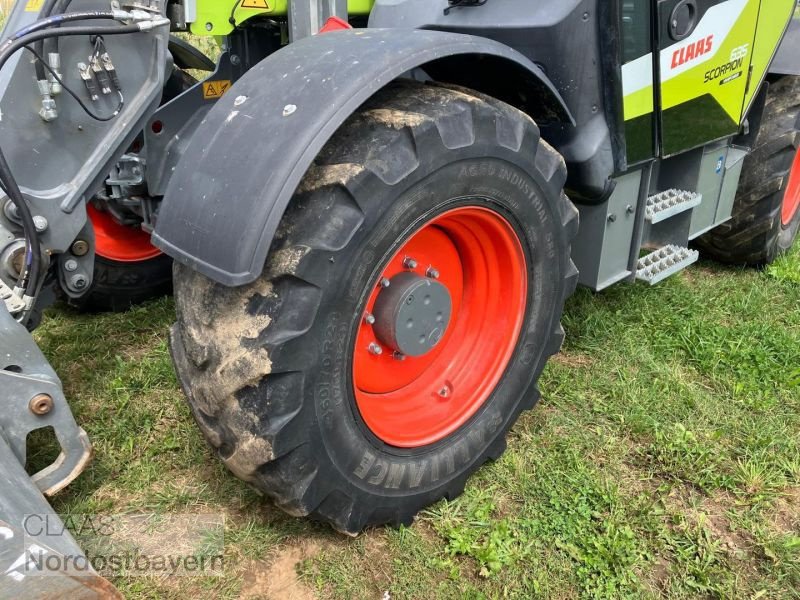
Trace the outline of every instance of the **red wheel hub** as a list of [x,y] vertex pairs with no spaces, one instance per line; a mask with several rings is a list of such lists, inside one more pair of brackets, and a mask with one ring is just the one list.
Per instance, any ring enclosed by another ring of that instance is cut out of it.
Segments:
[[120,224],[108,212],[100,211],[90,204],[86,208],[94,229],[96,249],[96,254],[104,258],[120,262],[142,262],[160,256],[162,252],[151,244],[150,235],[140,229]]
[[[528,284],[526,259],[518,236],[508,221],[494,211],[479,207],[463,207],[448,211],[429,222],[409,238],[383,269],[368,300],[355,342],[353,373],[356,403],[363,419],[372,432],[385,443],[402,448],[419,447],[437,442],[460,428],[479,410],[497,386],[508,366],[517,343],[525,314]],[[415,333],[409,340],[420,342],[419,351],[414,357],[397,349],[410,347],[382,333],[393,328],[401,338],[407,328]],[[385,309],[390,291],[399,301],[389,310]],[[420,281],[428,278],[433,285],[426,287]],[[406,286],[401,293],[396,291],[397,286]]]
[[798,151],[791,170],[790,170],[788,183],[782,206],[782,224],[785,226],[791,222],[800,207],[800,151]]

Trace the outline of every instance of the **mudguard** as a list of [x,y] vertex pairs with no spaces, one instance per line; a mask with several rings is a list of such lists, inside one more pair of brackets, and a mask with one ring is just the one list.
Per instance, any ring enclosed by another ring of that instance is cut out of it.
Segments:
[[769,70],[771,74],[780,75],[800,75],[800,2],[797,8]]
[[481,37],[412,29],[363,29],[328,33],[301,40],[275,53],[245,74],[211,110],[195,133],[168,186],[152,241],[175,259],[230,287],[250,283],[261,274],[275,231],[301,179],[327,141],[357,108],[385,85],[421,66],[433,80],[463,85],[494,96],[522,108],[541,123],[574,121],[554,86],[534,63],[505,45]]

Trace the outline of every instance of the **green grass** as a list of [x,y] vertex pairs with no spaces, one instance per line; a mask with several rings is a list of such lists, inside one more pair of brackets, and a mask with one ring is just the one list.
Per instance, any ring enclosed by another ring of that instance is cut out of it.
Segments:
[[567,344],[542,377],[543,403],[513,427],[506,456],[473,476],[462,498],[430,507],[408,530],[376,529],[354,539],[340,537],[324,526],[287,517],[225,471],[202,442],[176,384],[165,341],[174,310],[169,299],[120,315],[80,316],[65,309],[51,310],[36,336],[61,376],[77,417],[94,441],[97,455],[88,470],[53,503],[62,515],[95,512],[226,513],[226,578],[114,579],[129,598],[214,596],[233,599],[240,593],[282,597],[268,582],[299,569],[296,585],[323,598],[380,598],[387,590],[393,598],[602,598],[643,597],[800,598],[800,251],[764,271],[730,269],[704,263],[656,287],[620,286],[598,295],[579,290],[566,309]]

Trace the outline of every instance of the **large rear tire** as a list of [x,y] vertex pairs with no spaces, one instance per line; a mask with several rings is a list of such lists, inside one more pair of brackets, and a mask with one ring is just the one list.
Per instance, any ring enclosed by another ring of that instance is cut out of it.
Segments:
[[499,101],[433,85],[395,84],[377,95],[344,125],[311,167],[284,217],[261,277],[254,284],[228,289],[176,262],[174,279],[178,320],[172,331],[171,346],[176,369],[200,429],[231,472],[268,494],[284,511],[325,521],[351,535],[372,524],[408,524],[419,510],[443,497],[452,499],[462,492],[467,478],[486,461],[503,454],[506,434],[522,410],[532,408],[540,396],[535,384],[549,356],[560,349],[563,339],[560,318],[565,300],[575,287],[578,274],[570,259],[570,241],[577,231],[577,212],[562,191],[566,175],[564,161],[540,138],[537,127],[527,116]]
[[752,153],[746,157],[731,220],[700,238],[699,246],[713,258],[726,263],[762,266],[770,263],[792,247],[800,227],[800,77],[787,77],[779,79],[770,86],[762,124]]

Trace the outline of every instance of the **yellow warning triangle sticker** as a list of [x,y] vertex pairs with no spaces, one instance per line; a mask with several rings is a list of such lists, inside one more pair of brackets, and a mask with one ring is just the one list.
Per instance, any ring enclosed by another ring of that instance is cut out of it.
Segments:
[[267,0],[242,0],[240,7],[247,9],[254,9],[271,10]]
[[222,97],[227,92],[231,85],[231,80],[218,80],[216,81],[203,82],[203,95],[204,99],[216,99]]

